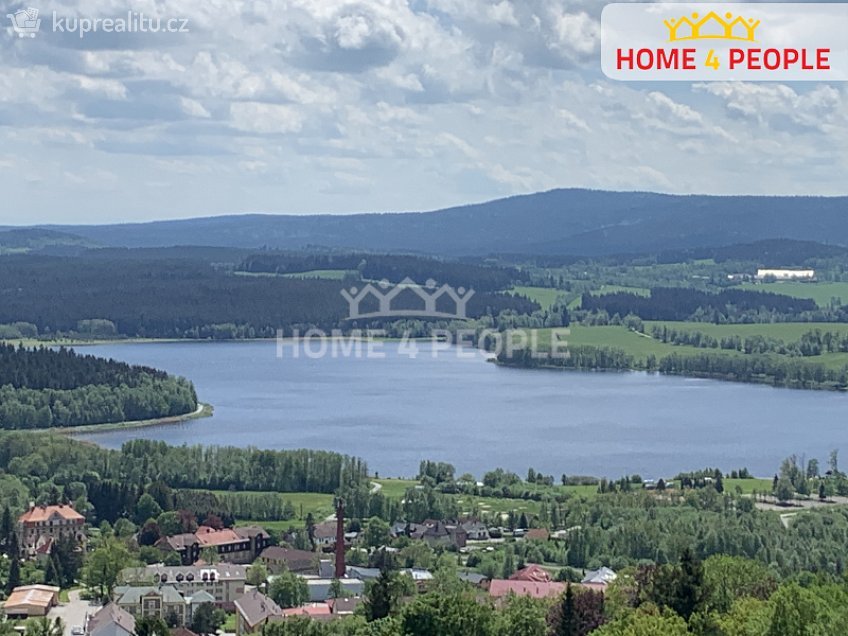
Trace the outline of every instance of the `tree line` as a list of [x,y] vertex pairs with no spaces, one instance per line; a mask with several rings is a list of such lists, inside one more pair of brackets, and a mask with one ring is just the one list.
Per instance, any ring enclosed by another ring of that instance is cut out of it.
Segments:
[[[729,289],[716,293],[681,287],[656,287],[651,290],[649,297],[627,292],[598,295],[583,294],[581,309],[592,312],[606,311],[610,315],[617,314],[621,316],[632,314],[645,320],[731,322],[738,322],[759,316],[770,320],[777,316],[782,320],[800,319],[808,313],[818,311],[814,300],[796,298],[780,294]],[[747,320],[761,322],[766,320]]]
[[736,351],[748,354],[776,353],[780,355],[812,357],[828,353],[848,353],[848,333],[817,329],[805,332],[797,341],[787,342],[781,339],[762,335],[756,335],[744,337],[736,334],[719,338],[697,330],[681,330],[671,327],[654,325],[651,331],[652,338],[668,344]]
[[528,274],[512,267],[478,265],[473,263],[435,259],[420,256],[362,253],[294,253],[264,252],[246,257],[236,268],[241,271],[256,273],[291,274],[320,270],[347,270],[355,278],[376,281],[387,280],[396,284],[408,277],[422,285],[431,279],[438,283],[482,291],[500,291],[529,280]]
[[766,384],[779,387],[828,390],[841,390],[848,386],[848,367],[834,368],[799,357],[791,357],[762,354],[741,355],[729,352],[672,353],[659,358],[651,353],[644,359],[639,359],[619,348],[583,345],[569,347],[567,355],[552,355],[543,351],[535,351],[528,347],[513,350],[505,349],[499,352],[497,359],[500,364],[529,368],[550,367],[577,370],[644,370],[671,375]]

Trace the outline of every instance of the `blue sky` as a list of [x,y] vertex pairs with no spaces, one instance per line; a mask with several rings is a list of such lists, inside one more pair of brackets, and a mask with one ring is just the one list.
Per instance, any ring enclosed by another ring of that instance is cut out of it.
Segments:
[[[36,38],[19,38],[5,28],[0,33],[0,224],[119,222],[247,212],[293,213],[424,210],[558,187],[710,193],[845,194],[848,169],[848,90],[845,85],[760,83],[628,84],[610,81],[600,74],[599,17],[603,2],[551,0],[188,0],[172,1],[64,0],[60,3],[31,0],[44,20]],[[130,10],[159,18],[187,19],[190,33],[88,34],[53,33],[51,16],[120,17]],[[0,17],[28,5],[1,0]]]

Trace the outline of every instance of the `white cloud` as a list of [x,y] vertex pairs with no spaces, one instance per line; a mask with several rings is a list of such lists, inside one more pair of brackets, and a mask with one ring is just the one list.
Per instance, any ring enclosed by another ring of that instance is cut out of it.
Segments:
[[251,133],[270,134],[278,133],[282,134],[300,131],[303,125],[303,116],[294,108],[290,106],[255,102],[237,102],[230,105],[231,122],[235,129]]
[[[848,88],[825,85],[742,84],[623,84],[604,80],[599,72],[599,17],[603,3],[595,0],[264,0],[249,3],[191,0],[173,4],[142,0],[134,9],[152,15],[177,12],[191,19],[192,32],[184,37],[164,40],[60,41],[45,32],[32,42],[0,37],[0,148],[17,159],[0,172],[0,186],[13,205],[40,220],[103,220],[119,209],[127,218],[241,211],[245,208],[296,212],[423,209],[556,186],[738,192],[842,192],[848,163]],[[127,11],[123,0],[67,0],[41,9],[112,17]],[[106,195],[93,200],[83,180],[104,170],[115,176],[109,186],[122,193],[120,207]],[[34,172],[42,179],[38,193],[24,192],[21,185]],[[194,175],[190,186],[179,181],[184,174]]]

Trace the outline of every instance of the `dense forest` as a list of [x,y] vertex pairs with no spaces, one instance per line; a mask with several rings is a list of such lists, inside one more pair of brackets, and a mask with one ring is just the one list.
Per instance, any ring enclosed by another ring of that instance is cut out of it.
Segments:
[[481,291],[500,291],[517,284],[528,282],[529,276],[515,268],[485,266],[456,261],[439,260],[417,256],[361,253],[320,253],[314,254],[266,252],[249,256],[237,268],[244,272],[284,274],[299,273],[317,270],[344,270],[354,272],[363,279],[377,281],[384,279],[396,284],[408,277],[420,284],[424,284],[429,279],[454,286]]
[[0,429],[34,429],[75,426],[145,420],[192,413],[197,407],[197,399],[193,385],[188,381],[154,369],[79,354],[67,349],[31,349],[0,344]]
[[[62,333],[97,337],[124,336],[194,338],[233,338],[274,337],[278,329],[306,329],[313,327],[329,330],[347,326],[348,306],[340,291],[352,283],[335,280],[274,276],[236,276],[225,267],[218,267],[199,258],[166,260],[124,257],[109,259],[97,256],[68,258],[21,256],[6,256],[0,271],[0,324],[27,323],[42,336]],[[538,304],[520,296],[480,291],[473,296],[468,305],[469,317],[495,316],[507,310],[520,314],[528,314],[539,308]],[[510,278],[497,269],[489,278],[484,267],[470,266],[468,279],[492,287]],[[459,279],[464,265],[455,265],[451,275]],[[390,265],[380,274],[394,276]],[[415,261],[423,274],[426,268],[420,261]],[[433,260],[434,268],[448,267]]]

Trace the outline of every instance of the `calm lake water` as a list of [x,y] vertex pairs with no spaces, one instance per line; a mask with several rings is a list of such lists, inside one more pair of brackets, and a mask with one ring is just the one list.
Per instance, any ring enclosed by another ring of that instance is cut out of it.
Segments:
[[499,368],[475,352],[470,359],[453,350],[436,353],[423,344],[416,359],[401,352],[397,343],[380,344],[385,359],[293,356],[290,347],[279,360],[275,342],[244,343],[175,343],[135,344],[84,347],[84,352],[152,366],[192,379],[202,401],[215,405],[215,416],[181,424],[83,436],[104,446],[115,447],[132,438],[150,438],[177,444],[237,445],[277,449],[309,448],[335,450],[364,458],[382,476],[414,476],[421,458],[445,461],[478,476],[499,465],[524,475],[530,466],[547,474],[583,474],[614,477],[634,473],[653,478],[713,465],[726,470],[745,466],[759,476],[773,475],[783,457],[795,453],[824,461],[833,447],[848,453],[848,395],[659,376],[642,373],[587,373]]

